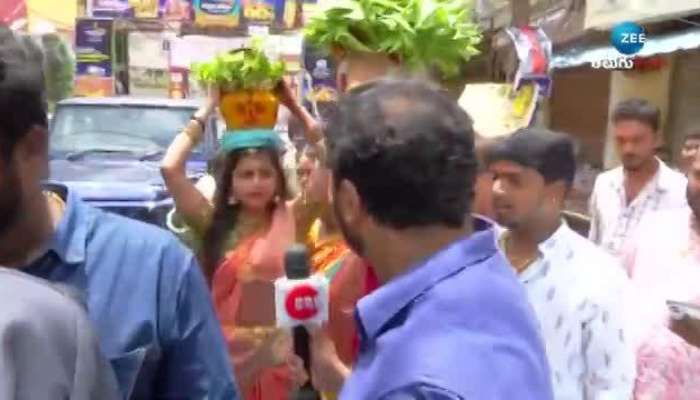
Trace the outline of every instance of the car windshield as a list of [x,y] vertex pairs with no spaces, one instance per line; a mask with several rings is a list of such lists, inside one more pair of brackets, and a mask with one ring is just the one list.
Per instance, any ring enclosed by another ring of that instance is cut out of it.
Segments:
[[[59,107],[54,117],[51,133],[51,154],[74,154],[84,152],[120,152],[129,153],[139,156],[157,154],[165,151],[175,136],[189,121],[195,109],[183,107],[161,107],[134,105],[64,105]],[[201,146],[193,152],[195,157],[203,155]]]

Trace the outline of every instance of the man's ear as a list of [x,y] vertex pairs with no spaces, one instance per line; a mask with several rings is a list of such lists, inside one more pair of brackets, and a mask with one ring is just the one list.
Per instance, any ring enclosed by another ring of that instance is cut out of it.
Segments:
[[563,180],[558,180],[547,184],[547,191],[548,197],[554,199],[559,206],[563,208],[567,196],[570,189],[570,185]]
[[343,219],[347,223],[351,223],[359,221],[362,217],[362,202],[357,189],[353,183],[347,180],[343,179],[339,184],[334,201],[338,201],[338,209]]

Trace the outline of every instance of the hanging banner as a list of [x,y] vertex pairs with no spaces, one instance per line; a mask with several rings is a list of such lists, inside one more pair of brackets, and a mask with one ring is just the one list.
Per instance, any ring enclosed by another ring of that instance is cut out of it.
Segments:
[[514,82],[514,89],[518,91],[522,83],[536,82],[540,88],[540,95],[546,97],[551,94],[550,63],[552,55],[552,44],[550,40],[541,28],[527,27],[523,28],[508,28],[506,31],[513,42],[515,47],[519,62],[517,71]]
[[125,18],[148,19],[164,18],[172,20],[184,20],[189,19],[190,11],[190,0],[88,0],[88,15],[93,17],[116,18]]
[[193,5],[195,13],[195,25],[203,27],[214,26],[234,28],[240,26],[241,14],[241,5],[239,0],[193,0]]
[[112,45],[113,27],[112,20],[104,19],[78,19],[76,22],[75,44],[76,62],[76,76],[88,75],[102,77],[110,77],[113,75],[112,54]]

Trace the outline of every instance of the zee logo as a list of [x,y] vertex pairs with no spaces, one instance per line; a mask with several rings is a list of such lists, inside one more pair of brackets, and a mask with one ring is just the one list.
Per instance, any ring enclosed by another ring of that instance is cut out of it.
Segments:
[[641,25],[631,22],[624,22],[612,27],[610,42],[616,49],[619,53],[626,55],[633,55],[641,51],[647,39],[645,30]]
[[291,290],[288,294],[285,300],[285,308],[289,316],[294,319],[302,321],[312,319],[317,315],[319,311],[316,300],[319,293],[312,285],[300,285]]

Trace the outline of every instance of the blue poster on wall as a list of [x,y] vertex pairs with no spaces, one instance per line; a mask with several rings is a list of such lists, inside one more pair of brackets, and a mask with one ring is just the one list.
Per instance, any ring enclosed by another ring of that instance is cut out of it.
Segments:
[[75,39],[76,53],[77,75],[89,75],[103,77],[109,77],[113,75],[112,62],[112,37],[113,27],[112,20],[106,19],[79,19],[76,23],[76,34]]

